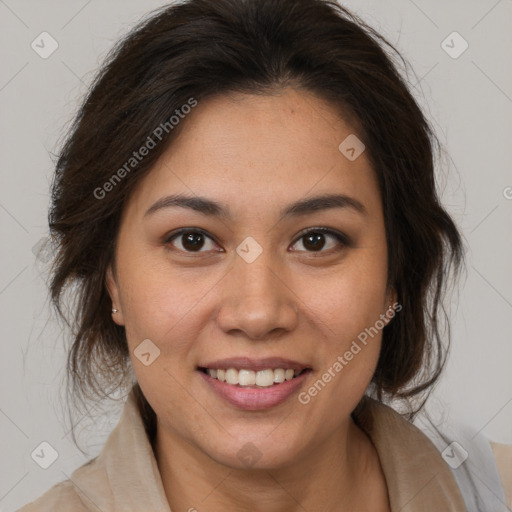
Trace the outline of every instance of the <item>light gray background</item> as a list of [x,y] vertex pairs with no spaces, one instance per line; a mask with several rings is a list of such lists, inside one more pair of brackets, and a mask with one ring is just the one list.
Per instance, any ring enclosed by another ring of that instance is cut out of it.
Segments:
[[[0,221],[2,242],[0,286],[1,330],[0,387],[0,512],[11,511],[40,495],[53,484],[68,477],[74,469],[99,452],[106,436],[117,420],[118,409],[108,418],[86,427],[80,440],[90,449],[86,457],[75,448],[68,433],[62,392],[66,341],[60,327],[50,316],[45,286],[44,261],[35,259],[34,247],[47,233],[48,192],[53,166],[50,153],[58,150],[58,142],[108,49],[148,11],[165,3],[157,0],[50,0],[0,0],[0,30],[2,63],[0,71],[1,153]],[[462,230],[469,246],[467,278],[461,282],[459,295],[453,295],[453,347],[445,375],[434,394],[430,408],[469,426],[495,441],[512,443],[512,257],[511,211],[512,198],[511,146],[512,138],[512,1],[369,0],[344,2],[393,42],[410,62],[417,76],[409,74],[418,99],[426,110],[449,154],[441,164],[445,169],[439,176],[445,203]],[[43,441],[50,442],[60,456],[46,471],[33,462],[31,452]],[[31,43],[42,31],[50,32],[60,46],[48,59],[43,59],[31,49]],[[450,57],[440,45],[455,30],[469,43],[469,47],[457,60]]]

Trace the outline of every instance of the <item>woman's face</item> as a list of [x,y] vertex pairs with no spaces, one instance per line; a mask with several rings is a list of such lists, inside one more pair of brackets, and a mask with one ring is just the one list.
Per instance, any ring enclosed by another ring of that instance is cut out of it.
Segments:
[[[280,467],[301,459],[349,425],[350,414],[368,387],[379,357],[383,319],[394,298],[387,293],[387,252],[382,205],[374,172],[351,127],[338,116],[333,107],[312,95],[289,88],[270,96],[242,95],[221,96],[200,102],[184,121],[180,135],[134,192],[124,212],[117,241],[117,275],[106,274],[113,305],[120,311],[112,319],[125,327],[132,362],[139,384],[158,418],[159,435],[187,444],[195,452],[232,467]],[[205,369],[217,370],[217,377],[208,375]],[[289,369],[301,374],[290,380]]]

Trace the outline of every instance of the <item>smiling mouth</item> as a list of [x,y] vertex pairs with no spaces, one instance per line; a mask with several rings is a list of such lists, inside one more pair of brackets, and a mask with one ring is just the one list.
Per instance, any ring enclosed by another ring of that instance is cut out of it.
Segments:
[[300,370],[277,368],[274,369],[270,368],[256,371],[245,369],[228,368],[226,369],[214,369],[199,367],[198,370],[216,380],[241,388],[267,388],[275,386],[294,379],[307,372],[311,371],[311,367]]

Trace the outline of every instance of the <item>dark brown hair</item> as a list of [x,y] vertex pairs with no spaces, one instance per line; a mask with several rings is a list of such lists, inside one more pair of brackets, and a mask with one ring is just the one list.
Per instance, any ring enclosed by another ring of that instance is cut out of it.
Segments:
[[[455,225],[441,205],[436,191],[434,165],[439,143],[398,69],[407,65],[396,49],[374,30],[336,2],[322,0],[191,0],[160,9],[142,22],[112,49],[89,91],[59,155],[52,190],[49,225],[58,249],[51,277],[51,299],[62,317],[62,291],[74,282],[75,314],[68,322],[74,329],[68,364],[74,397],[101,398],[129,384],[129,356],[124,328],[111,321],[111,301],[104,281],[108,263],[113,263],[121,213],[135,187],[169,145],[186,120],[164,132],[157,145],[117,181],[111,179],[159,127],[166,124],[175,111],[193,99],[199,103],[209,97],[230,92],[271,94],[286,86],[297,87],[330,102],[354,127],[363,141],[378,179],[383,206],[388,248],[388,279],[403,309],[384,329],[379,362],[372,381],[377,399],[418,397],[435,383],[444,365],[449,339],[441,330],[446,316],[442,301],[450,271],[458,269],[463,258],[461,238]],[[136,385],[138,401],[149,432],[154,431],[154,413]],[[96,192],[110,182],[107,194]]]

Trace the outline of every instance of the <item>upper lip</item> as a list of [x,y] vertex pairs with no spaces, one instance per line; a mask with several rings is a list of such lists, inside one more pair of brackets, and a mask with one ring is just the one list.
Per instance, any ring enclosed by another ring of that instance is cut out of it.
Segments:
[[199,366],[199,368],[220,369],[227,369],[231,368],[240,369],[244,369],[256,371],[268,369],[291,369],[300,371],[310,367],[309,365],[292,360],[278,357],[272,357],[255,359],[247,357],[233,357],[224,359],[208,362]]

